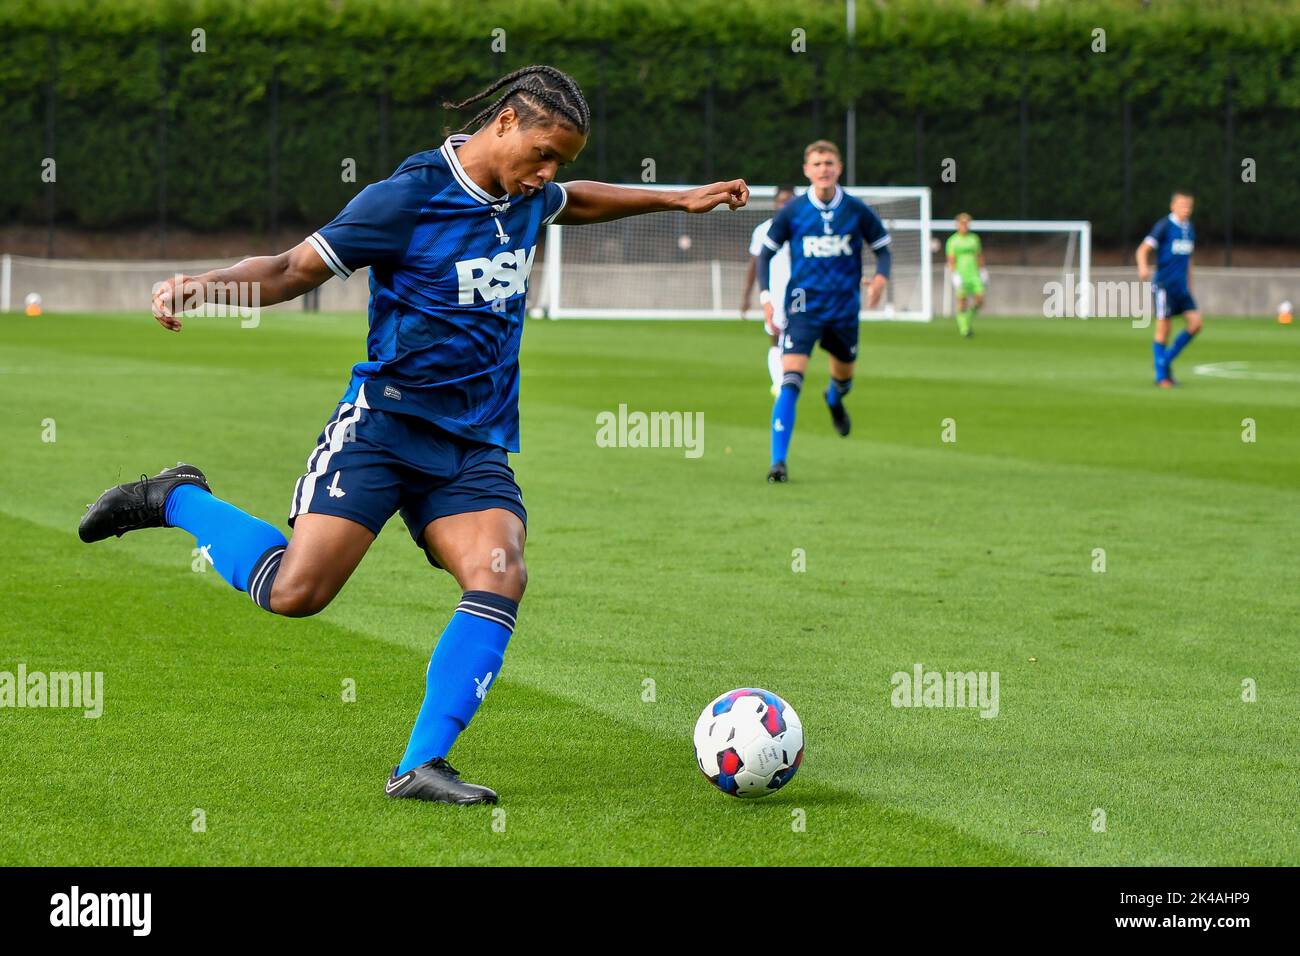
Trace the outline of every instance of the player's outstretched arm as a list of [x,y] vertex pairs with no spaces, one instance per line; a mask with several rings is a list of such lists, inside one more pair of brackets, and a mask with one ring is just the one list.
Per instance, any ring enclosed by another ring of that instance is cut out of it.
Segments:
[[641,214],[664,211],[707,212],[724,203],[732,210],[747,205],[749,190],[744,180],[723,181],[689,190],[653,190],[611,185],[593,181],[578,181],[564,184],[567,195],[567,202],[556,222],[565,225],[599,223]]
[[[270,305],[289,300],[321,285],[334,274],[313,247],[305,241],[288,251],[275,256],[250,257],[228,268],[215,270],[196,276],[174,276],[159,284],[154,293],[152,303],[153,315],[162,326],[173,331],[181,331],[182,324],[179,313],[208,302],[216,302],[230,306],[248,307]],[[256,287],[256,301],[241,301],[246,297],[250,298]]]

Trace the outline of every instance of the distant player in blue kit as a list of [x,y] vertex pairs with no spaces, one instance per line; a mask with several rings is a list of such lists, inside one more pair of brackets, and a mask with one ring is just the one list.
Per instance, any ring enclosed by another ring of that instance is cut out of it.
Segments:
[[876,258],[876,270],[868,289],[868,308],[877,306],[891,272],[890,237],[876,213],[864,202],[845,193],[838,185],[843,166],[837,146],[821,139],[805,148],[803,171],[811,186],[806,193],[785,205],[773,221],[759,254],[758,279],[767,320],[771,325],[774,309],[770,288],[770,269],[773,256],[788,242],[792,269],[785,295],[786,328],[782,340],[782,386],[772,410],[770,483],[788,481],[787,455],[795,423],[796,408],[812,348],[817,343],[828,352],[831,382],[824,396],[836,431],[846,437],[852,423],[842,401],[852,386],[859,334],[860,286],[863,282],[862,252],[869,246]]
[[554,178],[585,146],[591,126],[588,105],[573,78],[550,66],[530,66],[510,73],[451,109],[497,96],[465,125],[477,127],[472,135],[451,135],[440,147],[410,156],[388,179],[368,185],[330,222],[287,253],[245,260],[228,269],[162,282],[153,298],[153,314],[165,328],[181,331],[179,312],[219,295],[231,283],[258,283],[261,305],[283,302],[364,266],[370,267],[368,359],[354,366],[351,379],[294,489],[289,516],[293,537],[213,496],[204,473],[187,463],[105,492],[81,520],[80,535],[87,543],[148,527],[178,527],[190,532],[222,577],[266,611],[295,618],[318,613],[338,594],[388,519],[397,511],[432,565],[450,571],[464,593],[431,655],[423,701],[404,753],[384,788],[389,796],[455,804],[496,803],[493,790],[463,781],[445,758],[499,674],[527,580],[523,554],[527,514],[506,453],[518,451],[519,350],[527,286],[538,237],[546,223],[587,224],[669,209],[702,214],[724,203],[733,209],[745,205],[749,191],[741,179],[683,191],[640,190],[584,181],[559,185]]
[[[1150,252],[1156,250],[1156,267],[1152,287],[1156,317],[1153,347],[1155,384],[1163,388],[1172,388],[1176,383],[1171,370],[1173,361],[1201,330],[1203,322],[1191,290],[1191,258],[1194,250],[1195,232],[1191,222],[1195,198],[1189,193],[1178,191],[1171,197],[1170,214],[1156,223],[1135,252],[1140,281],[1151,280]],[[1172,346],[1168,346],[1171,318],[1183,315],[1187,326],[1178,336]]]

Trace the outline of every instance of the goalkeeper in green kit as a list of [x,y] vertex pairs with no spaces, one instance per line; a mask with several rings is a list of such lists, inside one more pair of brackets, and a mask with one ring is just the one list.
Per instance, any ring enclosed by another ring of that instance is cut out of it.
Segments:
[[955,220],[956,231],[946,242],[946,257],[956,295],[956,317],[959,330],[964,337],[973,337],[972,322],[975,314],[982,306],[988,278],[980,238],[970,230],[971,215],[962,212]]

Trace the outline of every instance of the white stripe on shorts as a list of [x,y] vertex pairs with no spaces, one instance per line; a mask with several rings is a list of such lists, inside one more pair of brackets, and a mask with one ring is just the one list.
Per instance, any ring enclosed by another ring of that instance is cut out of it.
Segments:
[[[360,407],[345,404],[335,421],[327,428],[324,440],[308,460],[309,472],[301,478],[290,517],[294,518],[301,514],[310,513],[310,503],[313,496],[317,479],[327,472],[332,455],[341,450],[348,434],[348,430],[359,421],[362,411]],[[311,457],[316,457],[319,452],[315,466],[311,467]]]
[[342,403],[333,416],[326,424],[321,441],[308,456],[306,463],[306,471],[296,482],[291,502],[290,518],[296,517],[302,488],[307,477],[313,470],[319,455],[323,453],[328,446],[333,428],[337,423],[353,406],[347,403]]

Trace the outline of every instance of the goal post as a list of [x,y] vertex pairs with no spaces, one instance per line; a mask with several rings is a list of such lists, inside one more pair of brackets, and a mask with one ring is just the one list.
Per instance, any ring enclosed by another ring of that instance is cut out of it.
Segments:
[[[750,258],[749,245],[753,228],[773,215],[774,186],[751,186],[748,206],[733,211],[723,205],[706,214],[663,213],[583,226],[548,225],[545,242],[543,280],[533,300],[534,314],[539,309],[552,318],[614,318],[713,319],[738,317]],[[928,187],[866,187],[841,187],[875,209],[891,236],[892,277],[879,308],[861,313],[861,319],[928,321],[932,313],[931,195]],[[756,295],[752,295],[750,318],[761,318]],[[689,186],[637,186],[636,188],[685,189]]]
[[[990,275],[985,311],[996,314],[1043,314],[1048,284],[1059,283],[1061,295],[1072,305],[1074,317],[1087,318],[1094,314],[1091,252],[1092,224],[1085,220],[1007,220],[971,219],[970,231],[980,236]],[[940,258],[942,277],[940,315],[953,315],[955,293],[942,244],[957,229],[952,219],[944,219],[931,223],[935,239],[935,254]]]

